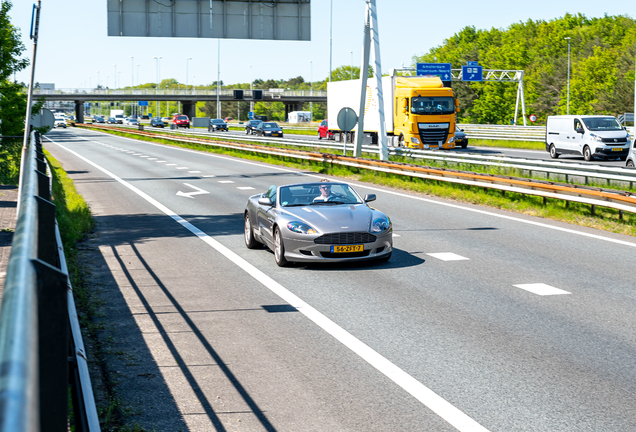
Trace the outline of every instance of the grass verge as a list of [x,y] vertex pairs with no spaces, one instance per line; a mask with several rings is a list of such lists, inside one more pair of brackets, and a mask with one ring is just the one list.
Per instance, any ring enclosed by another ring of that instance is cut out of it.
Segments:
[[[411,191],[453,200],[491,207],[607,231],[627,235],[636,236],[636,215],[631,213],[622,213],[613,209],[598,207],[593,211],[590,205],[547,198],[544,203],[543,198],[530,195],[508,192],[504,194],[500,191],[471,186],[427,180],[343,166],[297,160],[292,157],[287,157],[259,154],[255,152],[230,149],[195,143],[188,144],[166,139],[158,139],[151,137],[140,137],[135,135],[116,132],[109,132],[122,136],[195,150],[220,154],[291,167],[302,170],[341,177],[352,180],[373,183],[407,191]],[[481,171],[501,175],[511,175],[517,171],[501,167],[491,167]],[[458,169],[467,169],[463,166],[452,167]],[[414,162],[405,158],[404,162]],[[441,164],[445,167],[449,164]]]

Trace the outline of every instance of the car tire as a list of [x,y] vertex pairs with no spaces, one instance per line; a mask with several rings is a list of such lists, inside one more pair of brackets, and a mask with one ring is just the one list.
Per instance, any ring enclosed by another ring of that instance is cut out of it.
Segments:
[[557,159],[559,156],[559,155],[556,151],[554,144],[551,144],[549,148],[549,153],[551,158],[553,159]]
[[248,249],[255,249],[263,245],[255,239],[251,222],[248,211],[247,213],[246,211],[244,221],[244,236],[245,244]]
[[318,133],[318,140],[322,140],[322,137],[319,131]]
[[249,134],[250,133],[248,129],[246,128],[245,130],[246,134]]
[[593,158],[591,152],[590,148],[587,146],[585,146],[583,150],[583,156],[585,161],[592,161]]
[[626,167],[633,168],[635,167],[634,162],[632,159],[628,159],[626,163]]
[[466,149],[468,145],[468,140],[467,140],[463,142],[461,146],[462,149]]
[[287,260],[284,255],[285,251],[284,245],[280,229],[276,226],[274,233],[274,255],[276,263],[279,267],[283,267],[287,266],[289,262]]

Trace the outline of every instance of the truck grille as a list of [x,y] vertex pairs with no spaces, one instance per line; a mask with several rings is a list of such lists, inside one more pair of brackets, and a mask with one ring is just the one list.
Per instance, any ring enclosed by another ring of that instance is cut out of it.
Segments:
[[319,244],[342,245],[349,244],[372,243],[376,241],[377,237],[374,235],[367,233],[335,233],[333,234],[326,234],[315,239],[314,238],[314,243]]
[[448,128],[444,129],[420,129],[419,132],[421,141],[425,145],[441,145],[446,143],[448,135]]

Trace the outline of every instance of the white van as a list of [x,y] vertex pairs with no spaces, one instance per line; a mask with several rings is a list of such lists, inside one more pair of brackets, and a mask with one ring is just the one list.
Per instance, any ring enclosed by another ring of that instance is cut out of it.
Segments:
[[606,159],[616,159],[625,160],[628,154],[631,141],[629,134],[619,123],[615,117],[598,115],[562,115],[558,116],[548,116],[546,131],[546,149],[554,160],[561,155],[576,155],[583,156],[586,161],[590,161],[595,157]]

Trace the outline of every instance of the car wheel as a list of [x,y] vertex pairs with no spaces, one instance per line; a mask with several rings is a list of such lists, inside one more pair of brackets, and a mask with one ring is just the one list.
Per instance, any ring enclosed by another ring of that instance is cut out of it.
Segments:
[[262,245],[261,243],[255,240],[250,218],[248,212],[245,213],[244,232],[244,236],[246,247],[249,249],[255,249]]
[[285,267],[288,263],[284,255],[285,251],[282,236],[278,227],[276,226],[274,236],[274,252],[276,264],[280,267]]
[[593,159],[590,148],[587,146],[585,146],[583,150],[583,154],[584,160],[589,162],[590,161]]
[[318,139],[321,140],[322,138],[322,137],[319,131],[318,134]]
[[462,149],[466,149],[468,145],[468,140],[467,140],[463,142],[461,146]]
[[627,167],[634,168],[635,164],[634,166],[634,161],[632,159],[628,159],[630,160],[627,160],[626,165]]
[[551,144],[549,148],[550,157],[553,159],[557,159],[559,156],[559,155],[556,151],[554,144]]
[[249,134],[249,130],[246,128],[245,130],[246,134]]

